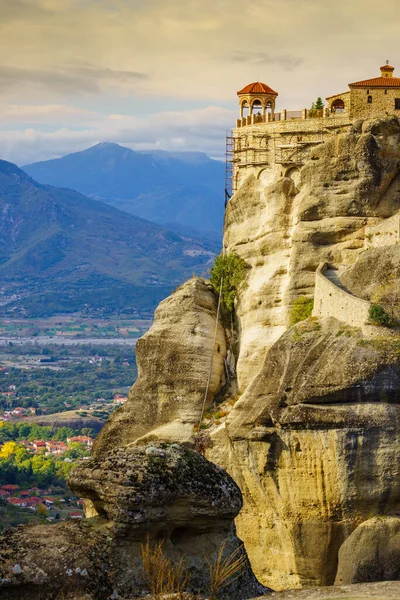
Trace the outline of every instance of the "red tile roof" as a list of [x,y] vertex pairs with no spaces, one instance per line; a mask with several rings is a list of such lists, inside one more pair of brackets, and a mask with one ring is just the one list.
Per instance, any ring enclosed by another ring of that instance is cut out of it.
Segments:
[[278,93],[276,92],[266,84],[259,82],[255,82],[248,85],[238,92],[237,93],[238,95],[247,94],[263,94],[278,95]]
[[379,77],[371,79],[352,83],[350,83],[348,87],[372,87],[370,88],[377,87],[385,88],[394,87],[400,87],[400,78],[390,77]]

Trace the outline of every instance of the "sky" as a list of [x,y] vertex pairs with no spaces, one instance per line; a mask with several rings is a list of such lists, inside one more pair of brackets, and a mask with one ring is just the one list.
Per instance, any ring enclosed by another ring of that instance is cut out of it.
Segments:
[[331,2],[310,0],[0,0],[0,158],[22,165],[78,151],[102,141],[117,142],[136,150],[159,149],[178,151],[202,151],[215,158],[223,158],[226,132],[235,125],[238,109],[236,92],[250,82],[263,81],[278,92],[277,109],[297,110],[309,106],[315,99],[346,91],[348,82],[379,76],[379,67],[388,59],[400,71],[400,53],[398,42],[400,15],[398,0],[338,0]]

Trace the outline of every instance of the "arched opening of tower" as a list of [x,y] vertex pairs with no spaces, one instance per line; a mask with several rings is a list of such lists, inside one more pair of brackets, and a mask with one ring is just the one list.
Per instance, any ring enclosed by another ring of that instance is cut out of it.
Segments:
[[241,104],[241,118],[243,118],[247,117],[250,113],[249,105],[247,101],[243,101]]
[[252,104],[252,109],[251,114],[257,115],[261,115],[262,113],[262,104],[260,100],[255,100]]

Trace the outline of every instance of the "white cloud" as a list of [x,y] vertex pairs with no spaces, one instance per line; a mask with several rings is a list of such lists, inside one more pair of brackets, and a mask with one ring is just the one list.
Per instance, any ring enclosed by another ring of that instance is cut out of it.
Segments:
[[[225,133],[235,117],[235,113],[219,107],[210,106],[203,109],[181,112],[164,112],[144,118],[115,114],[107,115],[91,114],[90,128],[72,128],[81,123],[84,111],[74,113],[73,109],[69,111],[70,126],[48,132],[38,127],[28,127],[23,130],[11,129],[2,133],[2,154],[1,158],[22,165],[30,162],[58,157],[67,153],[78,151],[102,141],[121,143],[137,150],[158,149],[189,151],[204,151],[210,155],[222,158],[224,153]],[[58,119],[58,113],[63,107],[54,107],[54,114]],[[32,111],[38,119],[40,111]],[[65,111],[68,115],[68,107],[64,107]],[[15,107],[15,114],[20,111]],[[23,114],[29,115],[29,110]]]

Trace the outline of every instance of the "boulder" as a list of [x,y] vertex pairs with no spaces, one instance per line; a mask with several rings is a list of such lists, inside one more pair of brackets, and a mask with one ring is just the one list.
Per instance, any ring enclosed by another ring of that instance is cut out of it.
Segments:
[[93,457],[85,461],[72,472],[69,482],[71,489],[90,503],[92,518],[84,521],[9,530],[0,541],[0,597],[7,599],[24,599],[55,598],[61,596],[91,594],[98,600],[107,599],[112,592],[115,597],[135,598],[144,595],[149,589],[142,562],[142,549],[147,543],[150,549],[161,543],[163,555],[177,566],[182,560],[182,568],[188,576],[186,587],[193,592],[201,591],[207,593],[210,586],[210,562],[214,564],[221,549],[223,556],[242,557],[243,564],[237,579],[230,581],[218,594],[218,598],[240,600],[269,592],[254,577],[243,545],[236,535],[233,520],[242,506],[241,492],[230,476],[221,468],[211,463],[201,455],[178,444],[155,443],[146,445],[118,448],[103,455],[101,459]]
[[391,581],[400,580],[400,517],[375,517],[360,524],[344,542],[339,551],[339,559],[335,585],[383,581]]
[[236,536],[233,520],[241,509],[242,503],[241,493],[237,485],[223,469],[211,463],[194,451],[177,444],[154,443],[145,445],[133,445],[112,450],[100,458],[94,456],[74,470],[69,480],[69,485],[76,494],[90,501],[92,514],[94,510],[103,518],[118,525],[119,548],[115,549],[114,562],[117,560],[119,575],[113,586],[119,591],[138,593],[146,588],[140,568],[141,546],[148,541],[162,541],[164,554],[177,563],[183,558],[185,568],[190,572],[190,587],[194,590],[208,590],[209,560],[215,560],[223,543],[226,556],[235,552],[245,557],[245,567],[239,578],[218,595],[222,598],[249,598],[268,591],[257,582],[252,572],[243,546]]

